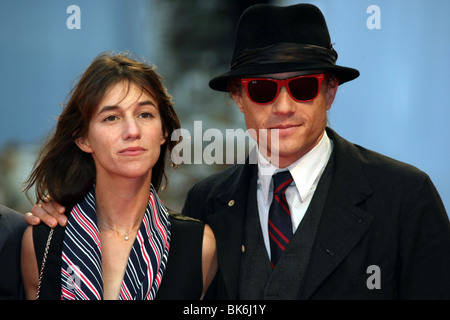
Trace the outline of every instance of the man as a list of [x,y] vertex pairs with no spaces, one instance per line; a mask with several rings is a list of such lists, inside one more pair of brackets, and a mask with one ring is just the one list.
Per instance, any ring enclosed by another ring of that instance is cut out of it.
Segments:
[[[300,4],[287,7],[256,5],[246,10],[241,17],[237,28],[235,47],[230,71],[211,80],[210,87],[219,91],[229,91],[245,118],[247,128],[267,133],[267,144],[258,140],[257,164],[235,165],[200,182],[189,191],[183,211],[185,215],[203,219],[213,228],[217,242],[219,268],[214,284],[209,293],[212,298],[229,299],[450,299],[450,222],[439,195],[427,175],[415,168],[350,143],[326,126],[327,112],[331,107],[339,85],[359,77],[357,70],[336,65],[337,54],[332,47],[325,20],[319,9],[312,5]],[[46,219],[39,207],[34,206],[37,215]],[[271,140],[272,132],[278,132],[278,142]]]
[[[270,165],[259,155],[259,165],[235,165],[195,185],[189,192],[183,211],[185,215],[201,218],[211,225],[217,239],[219,268],[215,292],[219,298],[244,299],[341,299],[450,298],[450,224],[440,197],[428,177],[417,169],[349,143],[326,126],[326,113],[330,108],[339,85],[358,77],[359,71],[335,65],[337,55],[332,46],[324,17],[316,6],[300,4],[287,7],[260,5],[251,7],[242,15],[238,26],[234,52],[230,71],[211,80],[211,89],[229,92],[244,115],[248,129],[279,130],[278,168]],[[286,193],[291,218],[293,235],[283,242],[273,225],[269,207],[280,200],[272,200],[272,184],[269,174],[288,168],[293,180]],[[277,245],[284,250],[276,264],[269,262]],[[272,79],[288,79],[282,83]],[[271,141],[268,133],[268,145],[270,150]]]
[[23,220],[23,215],[7,207],[0,205],[0,300],[11,299],[18,299],[23,298],[23,293],[21,277],[20,262],[21,242],[23,233],[25,229],[26,225]]

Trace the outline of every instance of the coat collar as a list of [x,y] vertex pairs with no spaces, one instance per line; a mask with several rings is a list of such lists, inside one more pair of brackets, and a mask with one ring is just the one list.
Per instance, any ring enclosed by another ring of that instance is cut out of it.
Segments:
[[310,261],[310,265],[305,278],[305,284],[301,295],[302,299],[308,299],[325,279],[341,262],[355,246],[370,226],[373,216],[360,208],[361,203],[367,199],[373,191],[365,179],[361,160],[355,146],[342,138],[332,130],[327,128],[327,132],[334,144],[335,170],[321,219]]

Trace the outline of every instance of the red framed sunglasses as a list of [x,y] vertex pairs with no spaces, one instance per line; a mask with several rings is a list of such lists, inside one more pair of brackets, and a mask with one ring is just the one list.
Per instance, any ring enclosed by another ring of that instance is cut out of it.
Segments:
[[242,78],[241,82],[245,89],[248,96],[254,103],[261,104],[269,104],[275,101],[279,94],[281,86],[285,86],[291,98],[298,102],[307,102],[312,101],[317,97],[321,87],[322,82],[324,78],[324,74],[314,74],[312,75],[306,75],[298,76],[286,79],[281,79],[265,78],[261,77],[257,78]]

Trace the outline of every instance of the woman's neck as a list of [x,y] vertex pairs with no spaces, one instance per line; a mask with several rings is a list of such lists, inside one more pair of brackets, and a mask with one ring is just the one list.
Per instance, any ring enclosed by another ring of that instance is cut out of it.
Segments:
[[146,177],[133,179],[125,178],[100,178],[97,176],[96,188],[95,192],[96,196],[96,206],[97,216],[106,224],[116,229],[126,231],[138,229],[142,221],[149,198],[150,192],[151,174]]

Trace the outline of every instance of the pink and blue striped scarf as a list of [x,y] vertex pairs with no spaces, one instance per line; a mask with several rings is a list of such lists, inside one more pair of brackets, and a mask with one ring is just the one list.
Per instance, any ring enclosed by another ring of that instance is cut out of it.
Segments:
[[[82,201],[75,205],[70,215],[66,229],[63,243],[61,277],[62,281],[61,300],[99,300],[103,298],[102,259],[101,244],[97,222],[95,203],[95,186],[86,195]],[[155,189],[151,185],[151,192],[143,221],[131,250],[119,295],[119,300],[150,300],[154,299],[161,283],[168,257],[170,242],[170,223],[167,211],[159,199]]]

